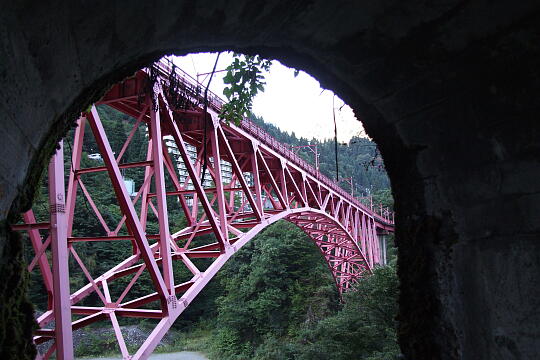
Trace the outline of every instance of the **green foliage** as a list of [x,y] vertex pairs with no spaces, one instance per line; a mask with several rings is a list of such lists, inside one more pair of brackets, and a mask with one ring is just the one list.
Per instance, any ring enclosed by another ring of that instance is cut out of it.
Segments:
[[373,194],[373,203],[376,204],[382,204],[384,208],[385,207],[390,208],[388,209],[393,209],[394,205],[394,200],[390,189],[381,189],[376,191]]
[[253,99],[259,92],[263,92],[265,83],[263,72],[267,72],[272,62],[263,58],[258,55],[252,56],[239,54],[235,53],[232,64],[227,67],[227,73],[223,79],[224,83],[228,85],[224,88],[223,93],[226,97],[228,102],[222,106],[222,111],[219,117],[228,123],[231,122],[239,124],[243,117],[251,116],[252,103]]
[[91,333],[85,337],[84,341],[79,342],[81,343],[76,347],[75,352],[75,356],[96,356],[108,354],[114,354],[119,352],[118,344],[114,334],[103,334]]
[[277,338],[285,338],[298,335],[304,324],[317,321],[331,314],[335,309],[338,297],[333,280],[319,251],[309,238],[299,229],[290,223],[279,222],[268,228],[236,255],[219,274],[218,278],[225,290],[225,294],[218,299],[217,331],[215,337],[215,352],[217,357],[226,359],[245,358],[252,358],[261,344],[270,343]]
[[218,299],[218,316],[216,320],[216,329],[211,342],[214,346],[211,358],[228,359],[297,359],[302,360],[321,359],[394,359],[398,353],[395,316],[397,311],[398,282],[395,270],[395,259],[390,266],[375,268],[374,275],[361,280],[355,291],[344,294],[344,304],[339,308],[334,284],[322,258],[308,238],[291,224],[277,223],[266,230],[243,249],[222,271],[218,277],[225,288],[225,294]]
[[358,284],[356,291],[345,294],[345,302],[343,308],[336,314],[323,320],[314,326],[306,329],[302,336],[302,345],[299,349],[298,359],[330,358],[335,359],[394,359],[399,352],[396,337],[396,322],[394,318],[397,312],[398,281],[395,266],[377,267],[373,275],[364,279]]
[[176,335],[173,343],[162,343],[156,348],[154,352],[159,353],[169,353],[183,351],[191,351],[206,352],[210,345],[210,338],[213,330],[208,326],[209,322],[199,322],[197,328],[193,328],[188,332],[172,332]]

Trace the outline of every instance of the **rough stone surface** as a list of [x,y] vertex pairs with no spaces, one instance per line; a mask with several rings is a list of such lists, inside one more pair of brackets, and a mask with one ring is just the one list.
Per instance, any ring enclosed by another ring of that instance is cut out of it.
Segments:
[[[0,17],[0,136],[3,151],[0,160],[0,221],[29,207],[33,189],[57,140],[65,133],[78,112],[102,94],[107,86],[164,54],[227,49],[259,53],[310,73],[348,102],[382,149],[397,204],[397,232],[401,286],[399,340],[407,359],[534,359],[539,352],[540,286],[540,124],[538,119],[540,87],[540,4],[536,1],[337,1],[310,0],[266,1],[120,1],[74,1],[45,2],[3,1]],[[23,277],[13,259],[19,257],[17,240],[3,231],[0,241],[2,279],[13,279],[9,288],[0,288],[2,353],[16,359],[31,356],[29,331],[32,321],[22,315],[28,306],[23,299]],[[17,340],[5,335],[16,333]],[[7,346],[15,341],[20,347]]]

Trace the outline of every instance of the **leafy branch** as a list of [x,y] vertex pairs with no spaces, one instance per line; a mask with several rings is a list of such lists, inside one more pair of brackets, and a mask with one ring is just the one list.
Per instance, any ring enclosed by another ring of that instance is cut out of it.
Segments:
[[232,122],[238,125],[244,116],[247,117],[251,114],[253,98],[260,92],[264,92],[265,81],[263,73],[268,72],[271,65],[271,60],[264,59],[258,55],[252,56],[234,53],[233,62],[226,68],[227,73],[223,79],[224,83],[228,85],[224,88],[223,93],[226,97],[228,101],[222,108],[221,114],[219,115],[220,119],[225,120],[227,123]]

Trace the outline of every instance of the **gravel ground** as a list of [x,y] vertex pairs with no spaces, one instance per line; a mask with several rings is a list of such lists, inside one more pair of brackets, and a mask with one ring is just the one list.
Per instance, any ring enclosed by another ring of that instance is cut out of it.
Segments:
[[[85,343],[89,337],[114,338],[114,330],[111,328],[86,328],[84,329],[79,329],[73,332],[73,340],[74,348],[77,349]],[[121,326],[121,327],[125,342],[136,347],[140,347],[147,338],[151,331],[147,329],[142,329],[134,325],[130,325],[128,326]],[[50,341],[37,346],[38,350],[41,354],[45,353],[51,344]],[[167,333],[160,343],[166,345],[172,342],[170,333]],[[193,359],[197,360],[197,358]]]

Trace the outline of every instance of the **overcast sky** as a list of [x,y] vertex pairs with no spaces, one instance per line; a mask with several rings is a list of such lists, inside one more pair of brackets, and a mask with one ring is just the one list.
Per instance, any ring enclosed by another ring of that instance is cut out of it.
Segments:
[[[324,139],[333,138],[334,132],[332,105],[333,92],[321,88],[318,81],[302,71],[296,78],[293,70],[284,66],[277,61],[273,61],[270,71],[266,76],[266,87],[264,92],[257,95],[254,100],[253,111],[256,115],[263,117],[266,122],[274,124],[282,130],[295,133],[297,137]],[[350,107],[346,105],[342,107],[343,101],[336,96],[335,101],[338,141],[343,142],[348,142],[352,136],[363,134],[362,125],[355,117]],[[200,74],[211,72],[217,55],[216,53],[200,53],[179,57],[175,57],[174,61],[180,68],[195,78]],[[224,98],[222,91],[224,87],[222,79],[226,72],[219,72],[214,75],[210,88],[214,92]],[[232,53],[221,53],[216,70],[223,70],[231,63]],[[208,80],[207,75],[201,75],[198,79],[206,85]]]

